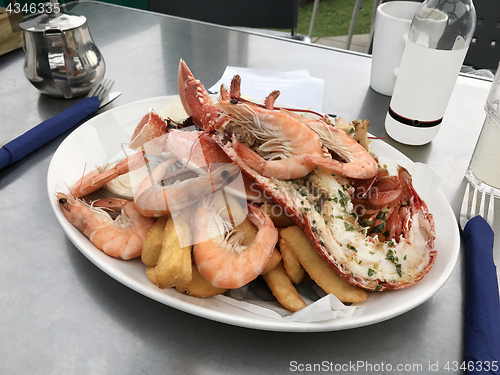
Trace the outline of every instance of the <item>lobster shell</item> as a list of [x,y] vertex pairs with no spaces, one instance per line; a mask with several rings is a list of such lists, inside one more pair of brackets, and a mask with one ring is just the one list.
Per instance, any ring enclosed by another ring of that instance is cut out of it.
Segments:
[[[434,237],[430,239],[427,245],[429,249],[429,262],[419,275],[408,282],[386,281],[374,284],[373,280],[366,279],[347,270],[332,255],[323,243],[322,238],[320,233],[312,230],[312,219],[309,213],[305,211],[289,196],[280,191],[272,180],[263,176],[240,159],[233,148],[225,142],[222,136],[218,134],[212,134],[213,139],[242,171],[254,179],[267,196],[272,198],[295,222],[305,233],[307,237],[315,249],[322,257],[337,273],[351,284],[362,288],[369,291],[381,291],[385,289],[402,289],[413,285],[423,278],[430,270],[434,264],[438,253],[434,249]],[[416,202],[422,210],[431,227],[433,233],[435,230],[435,224],[432,215],[428,213],[427,207],[414,190],[408,173],[404,168],[400,167],[399,174],[406,173],[410,181],[406,181],[405,185],[415,197]]]

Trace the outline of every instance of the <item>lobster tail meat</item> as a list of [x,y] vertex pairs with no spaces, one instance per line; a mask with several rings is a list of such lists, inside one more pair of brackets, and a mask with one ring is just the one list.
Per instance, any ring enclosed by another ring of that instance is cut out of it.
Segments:
[[[303,178],[285,181],[274,178],[264,177],[240,159],[233,148],[224,143],[224,138],[214,136],[223,149],[243,171],[253,177],[260,186],[304,231],[315,248],[330,265],[336,271],[350,283],[370,291],[381,291],[385,289],[401,289],[415,284],[431,269],[438,253],[434,250],[434,221],[425,204],[414,190],[408,172],[402,167],[398,168],[400,187],[405,193],[405,202],[397,207],[398,216],[394,216],[401,224],[401,231],[396,238],[380,237],[369,231],[369,227],[358,220],[350,195],[352,188],[349,179],[334,175],[319,166],[311,173]],[[385,209],[379,209],[379,215],[384,223],[388,221]]]

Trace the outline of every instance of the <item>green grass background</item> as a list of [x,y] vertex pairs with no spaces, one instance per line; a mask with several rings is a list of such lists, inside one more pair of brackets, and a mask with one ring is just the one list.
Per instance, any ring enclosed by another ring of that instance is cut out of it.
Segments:
[[[315,22],[312,38],[347,35],[349,28],[354,8],[355,0],[320,0]],[[373,8],[373,0],[364,0],[356,22],[354,34],[369,34]],[[299,10],[297,33],[300,34],[308,35],[312,14],[314,1],[310,0],[306,0],[301,2]]]

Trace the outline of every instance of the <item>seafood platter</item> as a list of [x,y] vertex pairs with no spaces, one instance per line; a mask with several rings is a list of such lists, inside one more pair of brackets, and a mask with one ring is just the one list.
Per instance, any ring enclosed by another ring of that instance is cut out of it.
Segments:
[[363,326],[387,320],[410,310],[428,300],[442,287],[453,271],[459,252],[459,235],[452,210],[438,187],[423,192],[429,180],[410,160],[381,140],[369,136],[369,120],[347,121],[307,110],[277,105],[278,91],[271,92],[267,98],[250,99],[241,94],[244,84],[238,75],[234,77],[229,88],[222,86],[218,96],[210,95],[181,59],[178,76],[179,95],[143,100],[110,110],[88,121],[72,133],[58,148],[49,167],[48,190],[51,204],[58,221],[70,240],[93,263],[116,280],[144,295],[174,308],[202,317],[238,326],[275,331],[331,331]]

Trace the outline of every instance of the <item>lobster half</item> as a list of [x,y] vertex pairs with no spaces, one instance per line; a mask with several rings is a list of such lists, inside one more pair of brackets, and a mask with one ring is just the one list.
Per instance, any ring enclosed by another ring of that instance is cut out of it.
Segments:
[[433,216],[413,187],[410,174],[399,165],[396,176],[390,176],[386,169],[382,168],[373,152],[352,136],[331,123],[327,117],[311,119],[283,110],[274,109],[274,102],[280,93],[272,92],[262,107],[244,100],[240,96],[240,79],[237,75],[232,81],[230,91],[222,87],[219,102],[215,104],[200,82],[196,79],[182,59],[179,68],[179,92],[185,111],[201,129],[217,143],[232,161],[248,176],[303,229],[314,247],[336,272],[352,284],[371,291],[405,288],[415,284],[427,274],[435,262],[437,253],[434,249],[435,227]]

